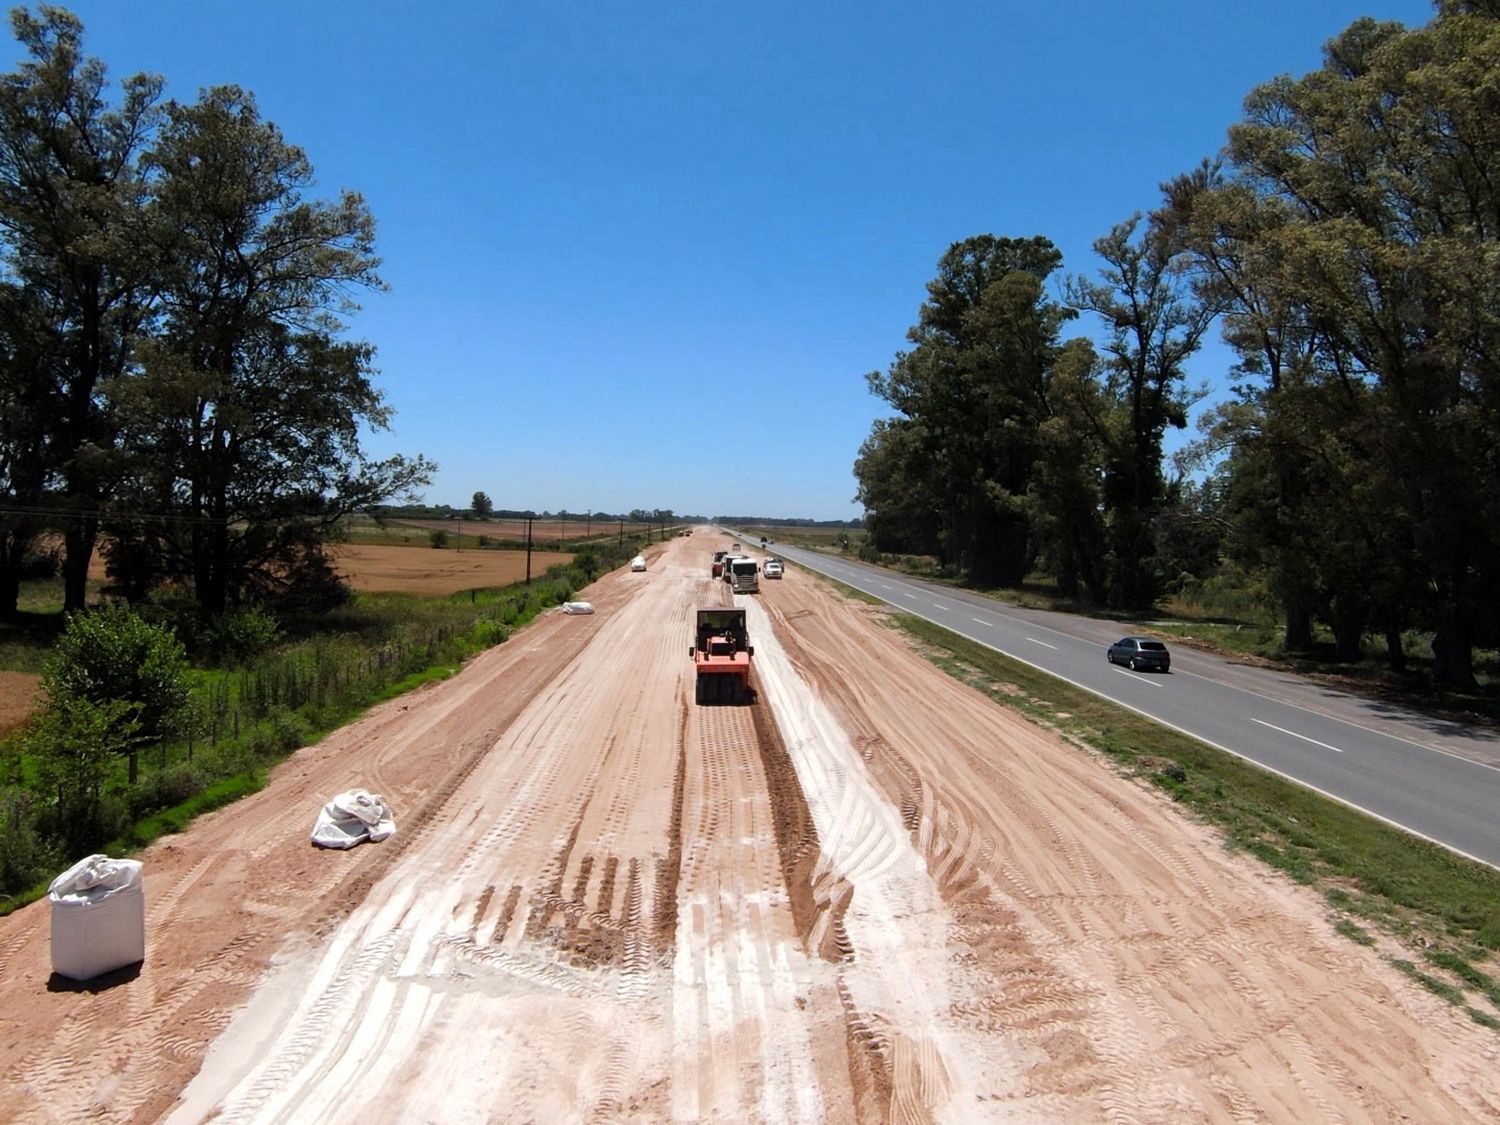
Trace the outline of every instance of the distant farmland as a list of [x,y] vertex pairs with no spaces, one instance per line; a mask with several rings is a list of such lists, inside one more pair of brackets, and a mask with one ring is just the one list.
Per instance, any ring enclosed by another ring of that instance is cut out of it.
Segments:
[[[380,524],[367,517],[356,517],[345,523],[345,530],[352,543],[379,543],[393,545],[427,545],[431,532],[440,531],[449,536],[449,545],[474,546],[481,537],[491,542],[520,543],[526,540],[526,519],[460,520],[426,519],[392,519]],[[546,519],[538,518],[532,521],[532,544],[613,540],[622,533],[619,521],[598,521]],[[623,526],[624,536],[641,535],[659,530],[660,525],[648,525],[626,521]]]
[[[398,591],[435,594],[447,594],[470,589],[505,586],[524,580],[526,573],[526,551],[435,549],[393,545],[376,545],[349,543],[333,548],[335,570],[356,590],[374,592]],[[531,574],[538,578],[549,566],[572,561],[572,553],[536,550],[532,552]]]

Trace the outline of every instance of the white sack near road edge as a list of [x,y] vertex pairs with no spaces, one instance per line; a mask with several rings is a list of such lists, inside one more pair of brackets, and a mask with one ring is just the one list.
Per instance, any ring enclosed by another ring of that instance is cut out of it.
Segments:
[[100,853],[85,858],[54,879],[48,888],[51,907],[51,959],[54,973],[77,980],[85,980],[145,959],[144,895],[141,862],[133,860],[116,860]]
[[362,789],[352,789],[336,796],[322,807],[311,834],[311,840],[316,845],[327,848],[347,849],[365,841],[378,842],[390,837],[396,829],[389,807],[381,796],[372,794]]
[[582,614],[591,614],[595,612],[593,605],[588,602],[564,602],[561,608],[562,612],[569,615]]

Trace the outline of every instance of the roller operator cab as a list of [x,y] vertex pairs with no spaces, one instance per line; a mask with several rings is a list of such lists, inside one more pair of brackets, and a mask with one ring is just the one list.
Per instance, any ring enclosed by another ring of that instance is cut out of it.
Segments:
[[695,645],[688,650],[695,664],[695,703],[750,703],[749,670],[754,650],[748,641],[745,610],[725,607],[708,607],[696,609]]

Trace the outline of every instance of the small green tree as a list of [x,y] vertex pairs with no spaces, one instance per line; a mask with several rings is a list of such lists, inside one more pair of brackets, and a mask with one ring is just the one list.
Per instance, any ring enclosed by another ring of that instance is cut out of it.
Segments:
[[116,700],[130,706],[130,713],[116,710],[110,713],[109,744],[128,757],[130,783],[138,778],[137,752],[142,745],[156,744],[179,732],[189,717],[191,697],[185,651],[173,632],[151,624],[127,607],[112,606],[92,612],[69,615],[66,628],[44,667],[41,682],[48,714],[61,713],[81,699],[106,710]]
[[475,517],[482,520],[489,518],[493,512],[493,503],[484,491],[476,491],[471,498],[471,509]]
[[102,816],[104,789],[112,771],[112,759],[119,753],[133,753],[139,742],[141,703],[115,699],[100,703],[83,697],[64,696],[52,701],[25,738],[25,750],[37,760],[40,779],[46,790],[56,794],[56,831],[73,852],[91,847],[110,834]]
[[434,549],[440,549],[445,548],[448,542],[448,533],[440,529],[434,529],[429,532],[429,538],[430,546]]

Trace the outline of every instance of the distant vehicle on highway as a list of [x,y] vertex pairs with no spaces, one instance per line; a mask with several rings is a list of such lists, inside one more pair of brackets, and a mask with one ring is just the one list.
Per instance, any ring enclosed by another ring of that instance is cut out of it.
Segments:
[[781,560],[777,559],[771,559],[766,561],[762,569],[762,573],[765,578],[770,579],[774,578],[779,579],[783,577],[783,566]]
[[1107,658],[1111,664],[1124,664],[1132,670],[1156,669],[1165,672],[1170,671],[1170,654],[1164,642],[1148,638],[1129,636],[1119,640],[1110,646],[1107,652]]

